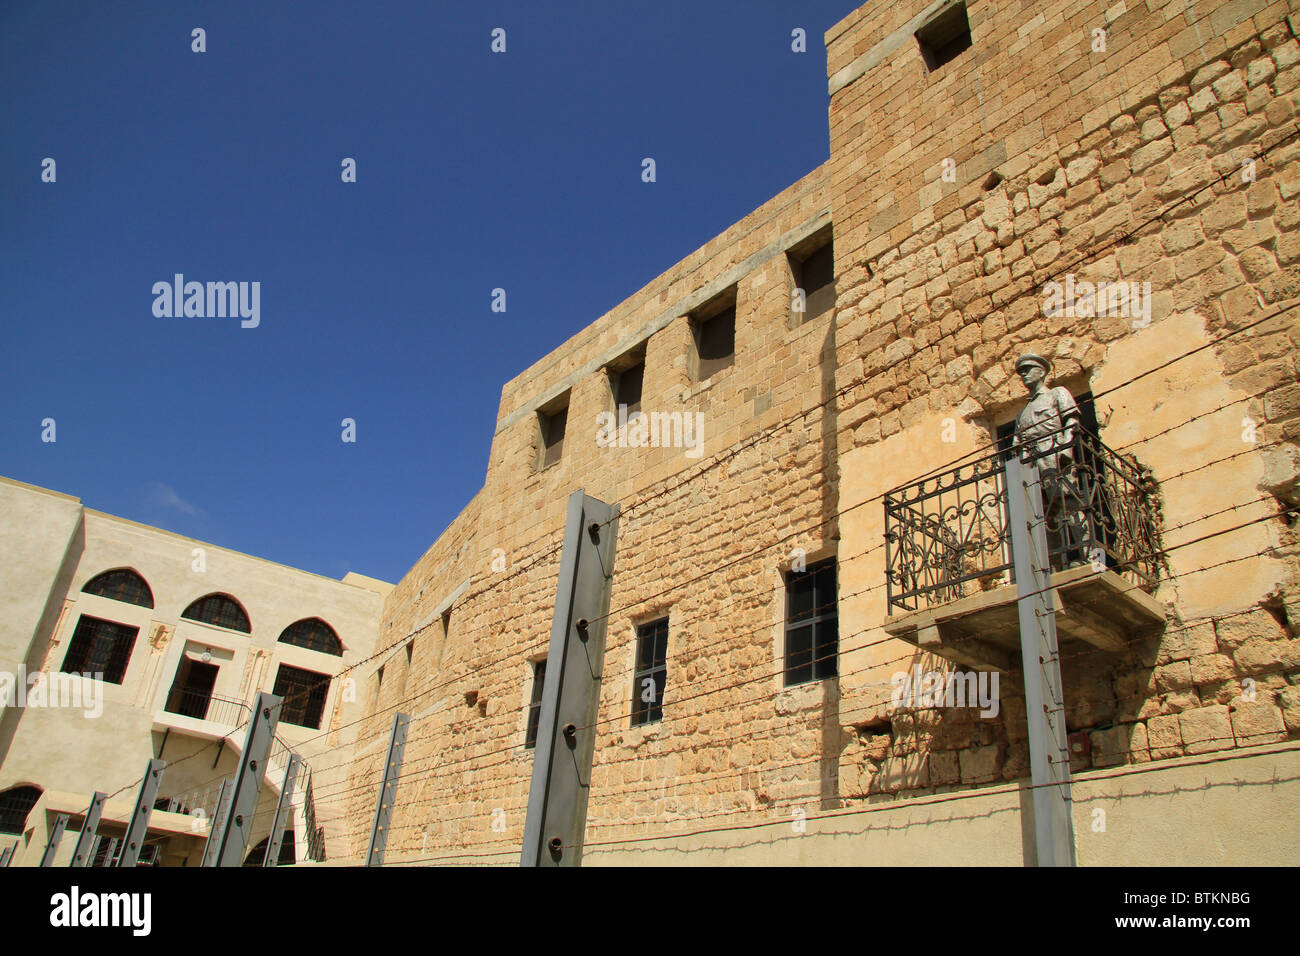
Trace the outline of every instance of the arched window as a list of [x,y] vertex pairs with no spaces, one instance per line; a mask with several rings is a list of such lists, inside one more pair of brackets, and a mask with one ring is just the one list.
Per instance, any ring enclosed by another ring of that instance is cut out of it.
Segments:
[[124,568],[104,572],[91,579],[83,588],[83,592],[152,609],[154,605],[154,599],[150,588],[143,578],[132,570]]
[[325,622],[317,618],[308,618],[296,622],[290,625],[283,631],[278,641],[337,656],[343,656],[343,646],[335,631]]
[[248,616],[241,606],[230,595],[220,594],[212,594],[196,600],[183,612],[182,618],[223,627],[245,633],[251,633],[251,627]]
[[10,834],[21,835],[25,827],[27,816],[42,794],[41,788],[33,786],[18,786],[0,793],[0,834]]

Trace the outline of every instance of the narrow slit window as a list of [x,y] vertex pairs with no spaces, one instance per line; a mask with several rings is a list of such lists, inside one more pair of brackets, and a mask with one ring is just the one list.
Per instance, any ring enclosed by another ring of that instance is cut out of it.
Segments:
[[533,667],[533,676],[528,718],[525,739],[525,748],[532,749],[536,745],[546,670],[546,660],[535,661]]
[[637,632],[636,666],[634,671],[632,725],[637,726],[662,720],[664,691],[666,687],[666,659],[668,632],[668,618],[659,620],[639,626]]

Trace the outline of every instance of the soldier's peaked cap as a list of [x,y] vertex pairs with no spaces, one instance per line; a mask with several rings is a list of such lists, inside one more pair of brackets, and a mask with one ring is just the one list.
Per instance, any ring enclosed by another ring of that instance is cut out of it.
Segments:
[[1015,366],[1017,371],[1026,366],[1039,366],[1045,371],[1051,371],[1051,363],[1045,358],[1040,355],[1033,353],[1024,353],[1017,361]]

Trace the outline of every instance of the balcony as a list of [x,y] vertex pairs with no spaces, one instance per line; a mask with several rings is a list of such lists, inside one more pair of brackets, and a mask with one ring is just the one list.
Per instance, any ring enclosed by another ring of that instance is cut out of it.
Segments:
[[[252,710],[248,703],[178,686],[169,693],[164,709],[155,713],[152,728],[164,732],[163,749],[168,735],[177,733],[209,740],[227,743],[238,752],[244,744],[245,729]],[[282,785],[293,750],[277,734],[272,740],[266,772],[266,781],[277,793]],[[304,774],[310,769],[303,761]],[[219,747],[217,753],[218,761],[223,748]]]
[[[924,477],[887,493],[884,500],[887,577],[888,633],[964,666],[1009,671],[1020,667],[1019,626],[1005,468],[1009,448],[998,451],[934,476]],[[1044,518],[1058,638],[1063,648],[1073,643],[1120,652],[1135,638],[1164,627],[1164,608],[1150,596],[1160,580],[1159,507],[1153,479],[1133,458],[1111,450],[1094,435],[1077,426],[1052,436],[1026,456],[1026,464],[1059,463],[1061,468],[1047,471],[1043,483]]]

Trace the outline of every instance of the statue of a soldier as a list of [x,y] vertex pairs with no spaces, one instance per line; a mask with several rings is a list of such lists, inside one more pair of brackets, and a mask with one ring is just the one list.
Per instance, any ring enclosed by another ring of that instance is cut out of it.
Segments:
[[1016,419],[1013,446],[1021,461],[1036,471],[1040,479],[1050,552],[1062,563],[1069,563],[1083,556],[1081,552],[1089,523],[1083,510],[1084,504],[1075,468],[1076,438],[1080,423],[1080,413],[1072,394],[1063,387],[1046,387],[1045,379],[1052,366],[1048,360],[1037,354],[1026,353],[1017,360],[1016,369],[1029,393],[1028,402]]

